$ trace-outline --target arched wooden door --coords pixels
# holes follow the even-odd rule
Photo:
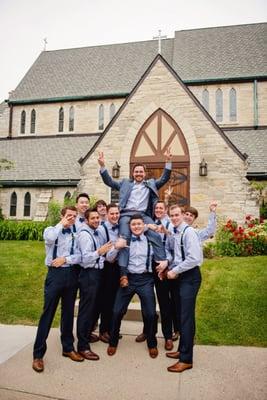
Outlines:
[[[173,119],[162,109],[159,109],[152,114],[144,124],[138,133],[134,142],[131,153],[130,165],[132,170],[133,165],[140,162],[145,164],[147,168],[147,177],[159,178],[162,173],[165,163],[165,153],[168,147],[171,147],[171,151],[173,155],[173,168],[170,181],[160,190],[160,198],[164,199],[164,192],[167,188],[172,189],[172,194],[169,200],[169,204],[177,203],[181,205],[189,204],[189,170],[190,164],[188,148],[183,134],[181,130]]]

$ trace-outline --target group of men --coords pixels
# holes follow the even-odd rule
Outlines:
[[[90,343],[99,339],[108,344],[107,353],[110,357],[116,353],[120,337],[120,328],[123,317],[134,294],[139,295],[144,325],[143,331],[136,339],[137,343],[146,340],[150,358],[156,358],[158,354],[157,341],[157,321],[155,287],[160,310],[162,329],[165,341],[166,357],[177,359],[174,365],[167,368],[171,372],[180,372],[192,368],[195,327],[195,306],[197,294],[201,283],[200,267],[203,261],[201,242],[214,234],[216,224],[215,203],[211,204],[209,222],[207,228],[197,231],[190,226],[197,216],[197,210],[191,207],[184,210],[177,205],[170,206],[168,217],[166,204],[158,198],[158,190],[169,180],[171,172],[171,152],[169,148],[166,153],[166,163],[164,171],[159,179],[146,179],[146,170],[144,165],[140,164],[134,166],[131,179],[113,180],[106,169],[103,153],[99,153],[100,174],[105,184],[119,191],[119,204],[111,204],[107,206],[103,200],[99,200],[94,208],[89,208],[89,197],[85,192],[77,195],[76,206],[67,206],[62,209],[60,222],[56,226],[46,228],[44,232],[46,251],[45,263],[48,269],[44,287],[44,307],[39,323],[33,351],[33,369],[37,372],[42,372],[45,368],[43,358],[47,348],[46,342],[59,301],[61,300],[61,333],[62,355],[76,362],[87,360],[98,360],[99,356],[92,351]],[[80,299],[77,320],[77,352],[74,347],[73,324],[75,302],[78,290]],[[178,351],[173,351],[173,342],[180,332]],[[92,333],[100,317],[99,338]]]

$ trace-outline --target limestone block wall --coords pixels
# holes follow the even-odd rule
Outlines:
[[[190,160],[190,203],[200,211],[200,224],[207,221],[209,201],[216,199],[219,205],[219,213],[242,221],[245,213],[249,212],[258,215],[258,209],[254,201],[250,199],[248,191],[248,182],[245,177],[246,173],[246,164],[227,143],[202,111],[196,105],[192,99],[162,62],[158,60],[148,75],[129,99],[127,104],[95,150],[84,164],[81,172],[82,178],[78,189],[93,192],[100,198],[110,201],[110,190],[102,182],[98,174],[97,157],[99,149],[105,154],[107,168],[111,171],[114,162],[118,161],[121,166],[121,177],[128,177],[131,148],[139,130],[150,115],[159,108],[164,109],[177,123],[184,135],[189,148]],[[208,177],[199,177],[199,164],[204,156],[208,164]]]
[[[1,104],[0,109],[0,137],[6,137],[8,136],[9,118],[9,108],[7,104]]]
[[[13,107],[13,113],[12,136],[41,135],[45,135],[85,133],[91,133],[98,132],[98,112],[100,104],[103,104],[104,108],[104,127],[110,122],[110,107],[113,103],[117,112],[124,99],[109,99],[107,100],[77,101],[27,105],[17,105]],[[33,108],[36,112],[36,125],[35,134],[30,134],[31,112]],[[59,110],[62,106],[64,110],[64,127],[63,132],[58,132],[59,118]],[[26,113],[26,125],[25,134],[20,134],[20,129],[21,113],[24,109]],[[74,131],[69,131],[69,113],[70,107],[74,107]]]
[[[222,127],[233,126],[233,127],[244,126],[254,126],[254,105],[253,82],[249,82],[247,83],[237,83],[216,85],[216,84],[211,85],[189,86],[190,89],[202,104],[202,94],[205,89],[207,89],[209,93],[209,113],[216,122],[216,103],[215,94],[217,89],[221,89],[223,93],[223,121],[218,124]],[[257,83],[258,91],[258,110],[259,118],[258,125],[267,125],[267,82],[261,81]],[[237,98],[237,117],[236,121],[230,121],[230,113],[229,94],[232,87],[236,90]]]
[[[30,220],[35,218],[36,213],[38,204],[38,200],[42,192],[52,188],[39,187],[36,188],[32,187],[24,187],[22,188],[0,188],[0,206],[5,217],[9,219],[24,220]],[[52,198],[63,204],[65,194],[68,190],[72,195],[76,188],[71,187],[67,187],[59,188],[61,187],[56,187],[52,189]],[[24,196],[28,191],[31,195],[31,213],[30,217],[24,217]],[[14,191],[17,195],[17,213],[16,217],[10,217],[10,202],[11,196]]]

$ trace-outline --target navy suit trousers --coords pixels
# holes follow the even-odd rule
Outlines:
[[[147,344],[150,349],[157,346],[156,332],[157,328],[157,323],[156,304],[154,290],[154,281],[152,273],[135,274],[129,273],[128,276],[129,282],[129,286],[125,288],[119,288],[117,294],[113,310],[110,338],[109,346],[117,347],[119,339],[119,335],[122,318],[127,311],[128,306],[135,293],[140,297],[142,312],[147,330]]]
[[[73,266],[69,267],[61,267],[57,268],[49,266],[44,287],[44,303],[43,312],[40,318],[37,331],[36,339],[34,344],[33,355],[34,358],[43,358],[47,348],[46,342],[53,320],[58,304],[61,298],[61,323],[60,327],[61,331],[61,339],[62,347],[64,352],[69,352],[74,349],[73,345],[74,341],[73,332],[73,327],[74,309],[78,286],[78,278],[80,267],[78,266]]]

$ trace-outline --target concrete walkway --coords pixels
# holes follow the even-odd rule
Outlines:
[[[148,355],[145,343],[137,344],[134,340],[136,334],[141,332],[142,323],[128,321],[124,321],[122,327],[123,338],[120,342],[116,355],[112,357],[106,355],[106,345],[100,342],[92,345],[92,349],[100,355],[100,360],[96,362],[85,361],[81,363],[75,363],[68,359],[61,356],[61,349],[58,329],[52,329],[48,341],[48,350],[45,357],[45,371],[39,375],[31,369],[32,357],[32,347],[37,327],[14,326],[0,325],[0,400],[106,400],[240,400],[267,400],[267,349],[257,348],[214,346],[195,346],[194,361],[194,368],[181,374],[171,374],[165,369],[174,362],[165,356],[163,339],[159,337],[158,346],[160,354],[157,359],[151,359]]]

